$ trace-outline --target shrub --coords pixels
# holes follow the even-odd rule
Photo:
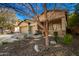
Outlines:
[[[4,45],[12,42],[8,42],[4,41],[6,42],[2,42],[2,45]]]
[[[67,45],[70,45],[71,44],[73,39],[72,35],[68,34],[66,34],[63,39],[63,43]]]

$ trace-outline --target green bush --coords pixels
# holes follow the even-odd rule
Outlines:
[[[68,34],[66,34],[63,39],[63,43],[67,45],[70,45],[71,44],[73,39],[72,35]]]
[[[2,42],[2,45],[10,43],[8,42]]]

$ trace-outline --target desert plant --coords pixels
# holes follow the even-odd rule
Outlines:
[[[8,44],[10,42],[2,42],[2,45]]]
[[[73,39],[72,35],[68,34],[66,34],[63,39],[63,44],[70,45],[72,43]]]

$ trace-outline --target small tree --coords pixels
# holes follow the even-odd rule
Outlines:
[[[3,17],[0,17],[0,26],[2,29],[2,34],[4,29],[8,29],[12,30],[14,26],[14,25],[7,22],[10,21],[5,19],[7,18]],[[12,32],[12,31],[11,30],[11,32]]]
[[[78,14],[74,13],[70,15],[68,21],[68,27],[72,28],[78,25],[79,21],[79,17]]]

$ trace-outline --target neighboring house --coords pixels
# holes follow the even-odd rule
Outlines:
[[[23,21],[17,20],[15,26],[15,32],[23,33],[27,33],[27,34],[31,31],[30,28],[31,27],[30,24],[30,20]]]
[[[48,29],[49,29],[49,35],[52,35],[53,36],[54,35],[54,32],[57,32],[60,37],[63,37],[66,34],[66,27],[67,27],[66,15],[67,14],[66,11],[63,10],[54,10],[54,11],[49,11],[47,13],[48,24],[49,26],[48,26]],[[41,15],[39,15],[39,20],[40,20],[40,22],[43,26],[45,25],[45,21],[46,21],[45,16],[43,12]],[[40,27],[36,27],[35,30],[37,30],[39,28],[39,29],[42,29]],[[32,19],[35,20],[35,17]],[[32,29],[34,31],[34,29]],[[38,28],[36,29],[36,28]],[[34,22],[35,23],[35,22]],[[37,25],[36,26],[37,26]]]
[[[28,33],[28,22],[23,22],[19,25],[20,31],[22,33]]]
[[[36,34],[34,33],[38,30],[37,27],[37,22],[31,21],[33,20],[29,20],[23,21],[17,20],[15,26],[15,31],[13,32],[25,33],[30,34],[28,33],[34,34]]]

